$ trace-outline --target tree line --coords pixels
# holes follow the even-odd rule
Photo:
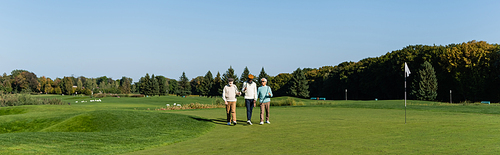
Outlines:
[[[399,50],[389,52],[379,57],[363,59],[357,62],[343,62],[335,66],[325,66],[318,68],[298,68],[291,73],[281,73],[275,76],[271,76],[266,73],[263,67],[255,81],[260,85],[258,81],[262,78],[268,78],[268,84],[273,90],[275,96],[293,96],[302,98],[317,97],[323,97],[328,99],[341,100],[347,98],[351,100],[396,99],[402,99],[404,95],[404,63],[406,62],[413,73],[407,78],[409,99],[448,101],[451,91],[455,102],[466,101],[479,101],[486,100],[496,102],[500,101],[500,91],[497,87],[500,83],[500,46],[496,44],[489,44],[483,41],[471,41],[459,44],[439,45],[411,45]],[[239,77],[234,73],[234,69],[230,66],[227,71],[222,74],[218,71],[215,77],[210,70],[203,76],[198,76],[189,80],[184,71],[178,80],[147,74],[138,81],[132,84],[132,79],[126,77],[116,80],[103,76],[98,78],[68,77],[52,79],[43,77],[38,78],[34,73],[23,70],[13,70],[10,75],[3,74],[0,78],[0,91],[9,92],[18,92],[25,91],[58,94],[87,94],[91,92],[118,93],[126,94],[131,93],[138,93],[151,96],[158,95],[174,94],[179,96],[196,95],[211,97],[220,96],[223,88],[229,78],[235,79],[235,84],[240,88],[250,72],[246,66]]]
[[[87,78],[83,76],[77,77],[67,77],[51,79],[44,76],[38,78],[35,73],[24,70],[13,70],[9,76],[5,72],[0,78],[0,92],[9,93],[34,92],[48,94],[67,94],[65,95],[80,94],[90,95],[93,93],[101,93],[124,94],[135,92],[136,90],[135,86],[131,85],[133,78],[123,77],[120,79],[114,80],[105,76],[94,78]]]

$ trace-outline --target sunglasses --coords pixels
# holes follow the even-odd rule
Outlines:
[[[265,81],[260,81],[263,82],[267,82]]]

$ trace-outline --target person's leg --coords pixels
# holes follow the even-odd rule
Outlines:
[[[260,103],[260,122],[263,122],[264,114],[265,107],[264,103]]]
[[[267,102],[265,106],[266,114],[266,121],[269,122],[269,114],[270,102]]]
[[[230,110],[231,113],[233,122],[236,122],[236,114],[235,110],[236,106],[236,102],[230,102],[232,103],[227,103],[231,105],[231,112]]]
[[[247,114],[247,120],[250,120],[251,119],[252,109],[251,100],[247,99],[245,99],[246,110]]]
[[[230,105],[228,101],[228,104],[226,106],[226,112],[227,118],[227,122],[230,122],[230,118],[231,120],[230,116],[231,118],[230,111]]]

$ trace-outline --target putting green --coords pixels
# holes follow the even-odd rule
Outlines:
[[[407,124],[404,123],[404,110],[343,108],[323,107],[271,107],[270,124],[258,125],[259,113],[259,108],[255,108],[253,115],[254,125],[250,126],[245,123],[246,115],[245,108],[237,108],[237,115],[239,124],[235,126],[226,126],[224,109],[212,109],[181,111],[171,111],[177,113],[203,117],[216,124],[215,129],[199,137],[170,145],[129,153],[130,154],[274,154],[495,154],[500,152],[500,145],[498,141],[500,137],[500,116],[496,115],[444,112],[416,111],[407,111]]]

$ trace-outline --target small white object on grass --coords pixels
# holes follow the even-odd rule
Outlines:
[[[166,104],[166,106],[170,106],[170,104]]]
[[[178,104],[176,105],[180,107],[181,105],[182,104]]]
[[[78,103],[78,101],[75,101],[75,103]]]

